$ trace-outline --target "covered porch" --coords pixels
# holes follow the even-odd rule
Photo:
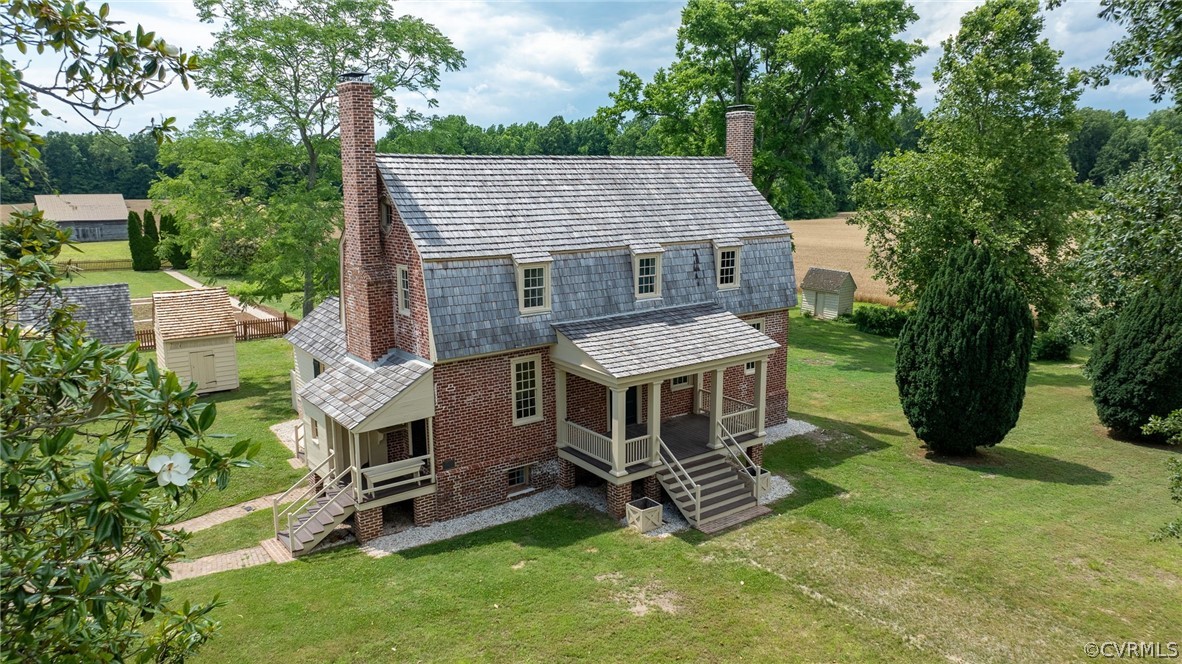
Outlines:
[[[559,456],[617,485],[652,475],[664,466],[716,454],[729,447],[736,454],[763,441],[766,416],[767,363],[778,344],[746,322],[713,304],[655,310],[589,321],[556,325],[558,344],[553,356],[555,366],[557,441]],[[596,389],[607,404],[601,420],[597,407],[585,408],[585,403],[597,399]],[[744,391],[746,399],[727,391]]]

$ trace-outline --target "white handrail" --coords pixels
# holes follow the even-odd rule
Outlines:
[[[564,423],[567,428],[567,444],[572,447],[598,460],[611,465],[612,461],[612,439],[568,420]]]
[[[694,510],[694,522],[700,521],[701,499],[701,487],[693,481],[692,477],[666,445],[662,439],[658,437],[662,458],[671,469],[673,477],[689,497],[693,498]],[[686,481],[682,480],[679,473],[685,475]]]
[[[294,556],[294,549],[298,533],[308,526],[315,518],[319,511],[314,512],[308,512],[308,517],[303,523],[293,527],[292,519],[295,513],[288,513],[287,517],[288,523],[288,540],[289,550]],[[340,487],[338,491],[325,503],[325,507],[332,503],[343,494],[351,489],[351,483]],[[314,498],[318,498],[322,494],[328,496],[328,489],[334,485],[327,484],[318,492]]]
[[[272,499],[273,515],[273,523],[276,537],[278,536],[279,530],[279,520],[282,513],[277,506],[294,491],[299,488],[307,481],[318,473],[324,466],[330,462],[335,454],[335,451],[330,451],[324,460],[319,463],[304,476],[279,496]],[[295,502],[297,502],[305,496],[312,485],[309,485]],[[283,513],[289,512],[291,505],[283,509]]]
[[[742,472],[754,472],[752,478],[755,488],[754,493],[757,501],[761,498],[761,492],[759,478],[762,468],[756,464],[742,447],[726,428],[720,423],[721,434],[717,437],[734,459]]]

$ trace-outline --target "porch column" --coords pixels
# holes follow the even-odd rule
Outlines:
[[[756,409],[756,430],[755,435],[762,437],[766,435],[765,427],[766,413],[767,366],[769,361],[765,358],[756,361],[755,374],[755,383],[754,388],[756,399],[755,407]]]
[[[612,475],[617,476],[627,475],[625,468],[626,413],[626,388],[611,387],[612,409],[611,428],[612,450]]]
[[[351,447],[350,470],[350,480],[356,502],[360,504],[362,499],[361,488],[359,453],[359,437],[357,433],[351,432],[349,434]]]
[[[695,414],[702,414],[705,410],[701,392],[704,388],[704,382],[705,372],[698,372],[695,376],[693,389],[692,412]]]
[[[661,390],[662,382],[658,381],[649,384],[648,389],[649,393],[648,432],[650,440],[650,455],[649,462],[652,467],[661,465],[659,438],[661,431]]]
[[[555,367],[555,386],[556,422],[557,432],[556,436],[557,446],[560,448],[566,447],[568,443],[567,436],[567,373],[565,370]]]
[[[710,420],[710,439],[707,446],[712,449],[719,449],[723,445],[719,440],[721,433],[721,421],[724,405],[724,375],[725,369],[714,369],[712,373]]]

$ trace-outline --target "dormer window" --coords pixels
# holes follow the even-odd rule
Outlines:
[[[741,245],[737,240],[715,241],[717,285],[719,290],[734,289],[740,286],[740,265]]]
[[[547,312],[551,310],[551,290],[550,275],[551,259],[548,253],[542,252],[525,254],[515,254],[513,257],[516,268],[519,312],[523,315]]]
[[[649,299],[661,297],[661,258],[663,250],[655,243],[631,247],[633,259],[634,294],[637,299]]]

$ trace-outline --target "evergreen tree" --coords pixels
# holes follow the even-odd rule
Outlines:
[[[971,243],[951,252],[920,299],[917,309],[909,318],[899,338],[896,360],[896,381],[905,414],[917,437],[937,452],[960,455],[972,453],[976,447],[997,445],[1016,424],[1022,406],[1034,330],[1029,304],[1009,274],[986,248]]]
[[[140,271],[145,270],[143,258],[141,254],[143,235],[141,218],[139,214],[131,210],[128,214],[128,241],[133,270]]]
[[[1176,274],[1172,279],[1143,288],[1100,333],[1089,364],[1089,369],[1093,380],[1092,391],[1099,419],[1105,426],[1123,433],[1137,433],[1147,424],[1152,416],[1165,417],[1172,411],[1182,408],[1182,277]]]
[[[136,268],[145,271],[155,271],[161,269],[161,261],[157,253],[157,246],[159,242],[159,233],[153,212],[145,209],[143,216],[143,232],[140,240],[141,246],[140,250],[142,268]]]

